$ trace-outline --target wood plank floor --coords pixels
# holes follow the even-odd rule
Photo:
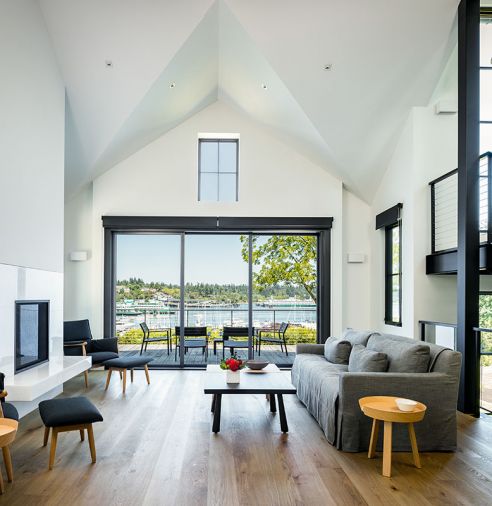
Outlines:
[[[211,433],[210,398],[202,393],[203,371],[151,371],[151,385],[147,387],[143,371],[135,371],[135,383],[129,385],[123,397],[119,377],[114,374],[109,390],[104,392],[104,372],[90,372],[90,389],[84,389],[82,375],[65,384],[65,396],[86,395],[100,408],[105,420],[94,426],[98,462],[91,466],[88,442],[80,442],[78,432],[59,434],[55,468],[48,472],[48,448],[42,448],[43,428],[37,411],[24,418],[12,451],[15,479],[0,499],[0,505],[258,505],[456,505],[492,505],[492,421],[459,415],[459,450],[453,454],[422,454],[422,470],[414,469],[410,454],[394,454],[393,478],[381,477],[381,457],[369,461],[364,454],[348,454],[339,452],[327,443],[318,426],[295,396],[284,396],[290,431],[286,436],[280,432],[278,416],[270,414],[268,404],[263,396],[224,396],[221,431],[217,436]]]

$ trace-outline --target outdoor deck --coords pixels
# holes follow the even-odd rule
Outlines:
[[[167,351],[167,346],[165,344],[149,344],[147,350],[143,355],[154,358],[149,366],[174,366],[179,365],[179,353],[177,362],[175,359],[175,353],[174,346],[172,351],[168,356]],[[288,357],[285,352],[281,352],[279,346],[262,346],[261,354],[261,358],[278,365],[289,366],[293,363],[295,356],[295,345],[288,345]],[[185,356],[185,365],[191,365],[200,366],[204,365],[205,360],[201,350],[197,349],[192,349],[187,352]],[[121,356],[139,355],[141,344],[120,344],[119,351]],[[217,356],[213,352],[213,346],[209,345],[207,364],[218,364],[222,358],[222,344],[217,345]],[[247,349],[240,349],[236,351],[239,358],[243,359],[247,359]],[[229,351],[226,347],[226,352],[225,357],[229,356]],[[258,358],[257,352],[254,358]]]

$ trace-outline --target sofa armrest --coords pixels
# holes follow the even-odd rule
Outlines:
[[[296,345],[296,354],[311,354],[324,355],[324,345],[322,344],[301,343]]]
[[[111,338],[93,339],[88,343],[87,350],[88,353],[99,352],[111,352],[118,353],[118,338],[113,337]]]
[[[444,373],[341,373],[339,381],[340,407],[342,411],[360,411],[358,400],[363,397],[383,395],[409,398],[426,404],[429,409],[449,409],[455,411],[457,406],[458,386],[458,379]]]
[[[359,401],[361,397],[382,395],[408,398],[421,402],[428,407],[423,421],[416,425],[417,438],[422,451],[453,451],[456,447],[456,414],[459,378],[448,373],[340,373],[339,380],[338,440],[337,447],[346,451],[362,451],[367,449],[370,436],[371,420],[361,412]],[[405,430],[399,429],[394,435],[393,446],[395,450],[409,451],[408,435]]]

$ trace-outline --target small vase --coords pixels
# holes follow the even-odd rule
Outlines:
[[[226,382],[229,384],[236,384],[240,383],[240,371],[232,371],[228,369],[226,371]]]

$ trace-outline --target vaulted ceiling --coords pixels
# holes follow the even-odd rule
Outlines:
[[[356,0],[349,2],[344,0],[152,0],[39,0],[61,69],[67,93],[66,190],[68,195],[209,104],[220,98],[265,126],[342,180],[349,188],[370,202],[385,169],[401,127],[411,107],[427,104],[456,39],[454,31],[458,0]],[[331,70],[323,70],[327,63],[333,64]]]

